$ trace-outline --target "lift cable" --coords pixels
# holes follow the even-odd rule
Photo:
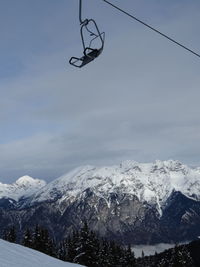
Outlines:
[[[146,23],[139,19],[134,16],[126,11],[115,5],[107,0],[102,0],[114,8],[118,10],[128,16],[140,23],[157,33],[164,37],[170,41],[181,47],[191,53],[198,57],[200,57],[200,54],[199,54],[192,50],[180,43],[163,33]]]

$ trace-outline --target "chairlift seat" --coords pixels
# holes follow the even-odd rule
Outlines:
[[[73,57],[70,59],[69,63],[74,66],[80,68],[84,66],[92,61],[100,55],[103,49],[102,48],[98,49],[86,48],[83,53],[84,54],[81,58]]]
[[[72,57],[69,61],[70,64],[76,67],[80,68],[84,66],[92,61],[100,55],[103,50],[104,44],[105,33],[104,32],[100,32],[96,23],[94,19],[88,19],[82,20],[81,12],[82,6],[82,0],[80,0],[79,3],[79,18],[81,27],[80,30],[81,37],[83,49],[83,56],[79,58],[77,57]],[[98,41],[99,46],[100,47],[96,48],[96,45],[94,45],[94,41]],[[89,39],[85,38],[85,33],[89,34]]]

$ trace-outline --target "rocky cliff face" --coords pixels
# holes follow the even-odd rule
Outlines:
[[[97,168],[90,166],[80,167],[48,184],[44,184],[32,194],[27,196],[13,199],[4,195],[0,200],[0,229],[5,228],[5,225],[14,224],[22,230],[28,226],[33,226],[37,223],[48,227],[57,239],[61,239],[69,234],[72,229],[80,227],[86,219],[91,229],[97,231],[100,235],[116,239],[125,243],[140,244],[150,244],[160,242],[174,242],[193,239],[200,234],[200,170],[187,167],[179,162],[170,160],[171,161],[157,161],[154,163],[139,163],[131,161],[120,164],[120,166]]]

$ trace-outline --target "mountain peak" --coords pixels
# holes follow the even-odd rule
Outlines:
[[[159,160],[157,160],[156,159],[155,164],[161,167],[162,165],[162,167],[164,166],[171,169],[184,168],[185,166],[184,164],[177,160],[174,160],[171,159],[163,161]]]
[[[119,192],[123,194],[135,195],[141,201],[155,204],[159,206],[162,206],[173,191],[179,191],[188,197],[196,198],[200,199],[200,173],[198,169],[191,168],[178,161],[172,160],[163,161],[157,160],[152,163],[139,163],[135,161],[128,160],[123,162],[119,165],[103,167],[84,166],[77,168],[53,181],[36,193],[33,199],[33,201],[39,202],[47,200],[64,199],[81,195],[86,189],[90,188],[95,194],[104,198],[109,198],[109,194]]]
[[[40,180],[35,178],[33,178],[27,175],[26,175],[17,179],[15,183],[11,184],[6,184],[0,183],[0,198],[9,198],[13,199],[17,201],[22,197],[27,197],[33,194],[39,190],[46,185],[46,182],[44,180]]]
[[[16,180],[15,184],[22,184],[34,182],[35,180],[39,180],[34,178],[33,178],[28,175],[25,175],[21,177]]]

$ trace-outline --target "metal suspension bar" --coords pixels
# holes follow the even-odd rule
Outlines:
[[[81,25],[83,23],[82,18],[82,0],[79,0],[79,19]]]
[[[84,24],[85,23],[86,25],[88,20],[86,19],[83,20],[82,17],[82,0],[79,0],[79,17],[80,25]]]

